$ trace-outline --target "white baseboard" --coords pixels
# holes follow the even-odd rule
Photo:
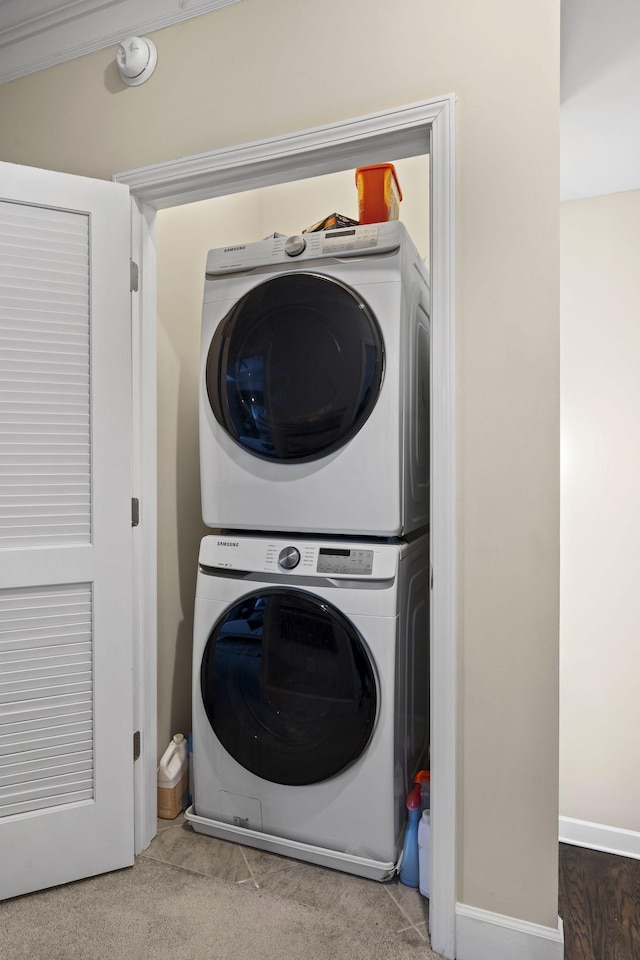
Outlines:
[[[558,928],[547,927],[459,903],[456,906],[456,960],[526,960],[564,960],[564,939],[562,921],[558,916]]]
[[[640,859],[640,832],[624,829],[572,818],[560,816],[559,821],[559,838],[560,842],[589,848],[632,858]]]

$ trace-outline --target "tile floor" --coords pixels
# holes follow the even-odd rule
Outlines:
[[[387,884],[352,876],[319,866],[303,863],[263,851],[196,833],[181,814],[175,821],[158,820],[158,834],[141,857],[173,865],[193,873],[214,877],[246,890],[257,889],[279,898],[291,900],[369,926],[374,923],[410,942],[429,942],[428,927],[428,901],[416,890],[400,884],[397,878]]]

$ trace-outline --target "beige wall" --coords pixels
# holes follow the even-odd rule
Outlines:
[[[561,637],[560,814],[569,817],[640,832],[640,754],[637,747],[640,713],[637,685],[640,668],[638,629],[640,622],[640,501],[637,488],[640,471],[640,229],[640,190],[561,204],[561,398],[562,474],[561,497]]]
[[[200,506],[198,431],[199,339],[205,264],[208,250],[217,246],[258,240],[275,231],[290,235],[298,232],[335,210],[356,219],[358,207],[353,170],[160,211],[157,222],[158,270],[158,466],[158,511],[160,532],[158,558],[158,756],[162,753],[174,732],[190,730],[191,701],[190,676],[191,641],[199,540],[207,532],[202,525]],[[417,157],[396,161],[395,165],[403,195],[401,215],[423,258],[429,255],[429,157]]]
[[[317,125],[452,92],[458,96],[457,233],[458,436],[460,724],[460,901],[550,926],[557,922],[557,891],[558,429],[558,210],[559,0],[490,0],[486,3],[404,0],[389,10],[364,0],[324,0],[321,9],[309,0],[247,0],[153,35],[160,61],[151,82],[137,89],[118,85],[111,49],[0,86],[0,125],[3,159],[105,177],[124,168]]]

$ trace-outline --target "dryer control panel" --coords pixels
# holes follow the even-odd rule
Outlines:
[[[395,545],[386,543],[373,545],[369,543],[320,541],[295,538],[290,540],[240,536],[212,535],[202,539],[199,559],[200,565],[206,568],[252,573],[271,573],[280,575],[284,579],[293,576],[341,578],[366,578],[372,580],[387,580],[395,577],[399,560],[399,548]]]
[[[405,235],[404,225],[399,221],[390,221],[385,223],[357,226],[290,236],[275,234],[261,241],[227,246],[209,251],[206,266],[206,277],[209,279],[279,263],[291,262],[292,258],[297,262],[327,257],[341,258],[388,252],[399,248]]]

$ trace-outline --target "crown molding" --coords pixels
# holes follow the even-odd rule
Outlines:
[[[34,0],[30,3],[8,1],[0,4],[0,83],[10,81],[118,43],[124,38],[158,30],[240,1],[234,0],[127,0]]]

